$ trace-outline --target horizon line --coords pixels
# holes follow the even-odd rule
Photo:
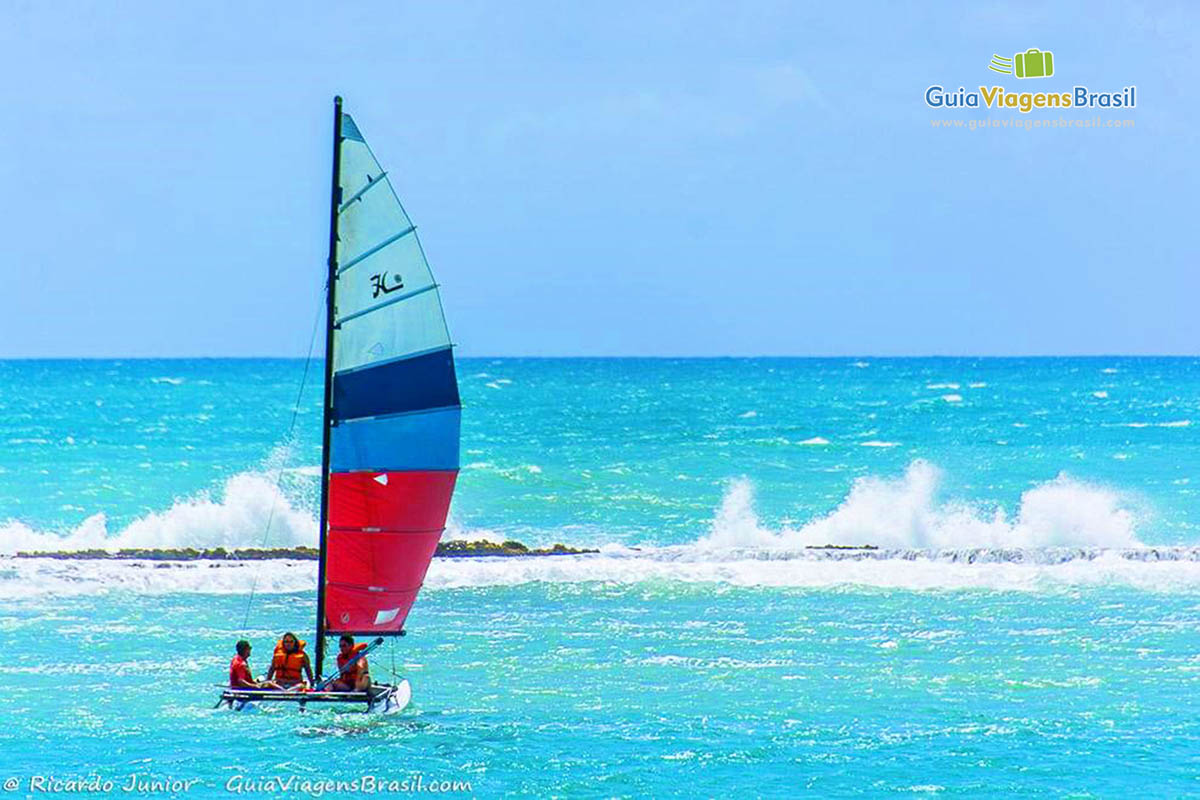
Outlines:
[[[510,359],[541,360],[742,360],[775,359],[836,360],[859,359],[993,359],[1140,358],[1200,358],[1200,353],[1011,353],[951,354],[926,353],[922,354],[849,354],[827,355],[801,354],[765,354],[643,355],[621,354],[573,355],[531,355],[521,354],[456,356],[457,360]],[[69,355],[29,356],[0,356],[0,362],[75,361],[198,361],[309,360],[308,356],[292,355],[265,355],[202,355],[73,356]],[[311,361],[324,361],[323,357],[312,356]]]

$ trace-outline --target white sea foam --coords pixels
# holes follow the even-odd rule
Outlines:
[[[636,549],[613,546],[593,555],[518,558],[468,558],[434,559],[425,580],[425,592],[539,584],[589,584],[610,587],[641,585],[699,584],[737,587],[823,589],[863,587],[913,591],[985,590],[1051,592],[1087,587],[1122,586],[1155,592],[1200,593],[1200,548],[1148,548],[1129,550],[1062,548],[1039,550],[826,550],[770,551],[748,549],[709,551],[693,546]],[[0,601],[55,601],[66,596],[128,592],[140,594],[245,594],[254,582],[257,594],[312,593],[316,584],[316,565],[314,561],[198,562],[65,561],[50,559],[0,557]]]
[[[828,445],[830,441],[820,436],[816,436],[798,442],[799,445],[816,446]]]
[[[657,547],[604,546],[598,554],[533,558],[436,558],[425,582],[428,591],[538,583],[679,584],[815,588],[858,586],[916,590],[988,589],[1038,591],[1112,583],[1155,591],[1200,592],[1200,547],[1152,548],[1137,539],[1135,506],[1113,490],[1061,476],[1026,491],[1011,517],[1002,509],[940,498],[940,472],[931,464],[917,460],[900,476],[859,478],[837,509],[797,527],[767,528],[756,515],[751,482],[739,479],[730,485],[706,532],[691,544]],[[219,501],[199,496],[138,520],[112,535],[99,514],[64,536],[10,524],[0,531],[6,551],[134,547],[258,546],[274,502],[271,546],[313,544],[316,529],[311,514],[290,504],[264,475],[241,475],[229,480]],[[227,562],[211,561],[173,563],[0,557],[0,600],[128,591],[145,594],[186,593],[241,594],[252,581],[259,593],[312,592],[316,565],[310,561]],[[463,527],[451,518],[445,538],[498,541],[512,537],[503,531]],[[879,549],[811,549],[826,544],[846,546],[870,543]]]
[[[272,547],[313,546],[316,542],[316,522],[308,511],[296,508],[266,475],[245,472],[228,480],[218,501],[205,494],[176,502],[170,509],[141,517],[116,533],[111,533],[104,513],[93,514],[70,532],[37,531],[22,523],[11,521],[0,525],[0,553],[90,549],[256,547],[265,543]]]
[[[1135,532],[1135,517],[1127,502],[1112,490],[1074,480],[1064,474],[1023,493],[1016,515],[1010,518],[1002,508],[986,509],[966,502],[939,499],[940,472],[933,464],[917,460],[897,479],[866,477],[856,480],[845,500],[835,510],[800,527],[773,531],[762,527],[754,510],[752,486],[747,480],[735,481],[729,488],[709,532],[698,544],[713,548],[745,547],[791,549],[828,544],[850,546],[870,544],[888,548],[938,549],[972,547],[1038,548],[1043,547],[1141,547]]]
[[[274,594],[312,591],[316,584],[316,564],[312,561],[227,562],[209,561],[180,562],[76,560],[57,560],[45,558],[14,558],[0,556],[0,601],[49,597],[54,598],[122,592],[155,595],[182,593],[221,594],[245,594],[253,584],[256,594]]]
[[[1148,422],[1132,422],[1108,424],[1103,427],[1110,427],[1114,426],[1119,427],[1142,428],[1152,427],[1173,428],[1179,428],[1190,427],[1192,423],[1190,419],[1152,423]]]

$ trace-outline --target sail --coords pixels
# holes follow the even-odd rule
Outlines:
[[[332,339],[332,396],[329,437],[328,522],[322,591],[326,633],[399,634],[421,586],[443,530],[459,466],[460,403],[450,341],[438,291],[412,222],[350,115],[342,113],[339,179],[341,190],[336,215],[336,245]]]

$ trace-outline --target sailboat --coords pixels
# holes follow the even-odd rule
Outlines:
[[[401,635],[443,531],[458,472],[461,407],[450,338],[439,293],[416,232],[391,183],[351,116],[343,111],[341,97],[334,98],[333,161],[326,302],[326,343],[316,610],[315,685],[308,691],[224,690],[218,703],[238,708],[257,703],[364,703],[369,711],[395,712],[407,705],[412,693],[408,681],[374,685],[364,692],[328,691],[338,672],[325,675],[327,637],[345,634],[373,638],[363,656],[382,645],[384,639]]]

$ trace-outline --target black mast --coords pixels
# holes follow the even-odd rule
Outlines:
[[[327,284],[326,291],[325,386],[322,440],[322,461],[319,530],[319,554],[317,584],[316,656],[315,675],[319,681],[322,675],[325,646],[325,576],[327,551],[328,495],[329,486],[331,422],[333,415],[333,335],[336,314],[335,293],[337,266],[338,220],[341,200],[340,173],[340,160],[342,137],[342,97],[334,96],[334,131]]]

